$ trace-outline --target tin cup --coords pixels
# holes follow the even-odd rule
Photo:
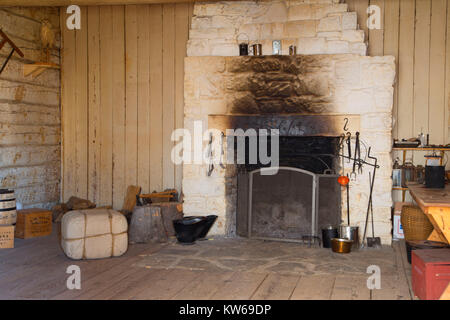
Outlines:
[[[297,54],[297,50],[296,46],[292,45],[290,46],[289,47],[289,55],[295,55]]]

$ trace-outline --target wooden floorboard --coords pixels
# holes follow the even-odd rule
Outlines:
[[[136,268],[130,267],[129,264],[125,262],[117,266],[111,268],[87,280],[82,281],[82,285],[80,290],[65,290],[51,297],[52,300],[62,300],[75,299],[86,300],[93,299],[97,295],[99,295],[117,283],[120,282],[131,274],[136,272]]]
[[[151,277],[155,275],[155,270],[148,269],[144,268],[134,268],[129,270],[128,270],[123,278],[118,280],[119,281],[114,281],[113,285],[106,288],[96,295],[93,295],[90,299],[104,300],[115,299],[127,299],[123,297],[125,296],[129,297],[133,295],[138,287],[143,286],[152,285],[152,282],[147,282]]]
[[[190,283],[171,299],[178,300],[205,300],[209,299],[222,287],[227,283],[232,276],[234,272],[202,272],[200,276],[197,279],[197,280]]]
[[[381,289],[376,289],[372,290],[372,300],[411,300],[410,293],[407,284],[402,282],[397,275],[381,275]]]
[[[9,281],[18,277],[22,278],[33,272],[33,266],[39,265],[46,266],[55,262],[62,253],[57,251],[49,246],[45,247],[32,247],[33,250],[28,250],[23,253],[27,258],[24,262],[23,256],[19,259],[13,259],[5,258],[0,265],[0,284],[5,281]]]
[[[82,282],[86,281],[93,277],[114,267],[126,261],[129,257],[133,257],[145,248],[131,247],[129,252],[125,256],[108,259],[85,261],[75,261],[67,259],[62,253],[56,263],[50,267],[46,266],[43,266],[45,272],[39,272],[36,269],[36,274],[41,274],[41,276],[30,279],[29,278],[21,280],[21,285],[13,289],[10,294],[14,295],[19,298],[29,298],[48,299],[59,293],[67,290],[66,282],[69,275],[66,272],[68,266],[73,265],[79,266],[81,271]]]
[[[107,289],[126,278],[135,272],[140,270],[142,268],[133,267],[133,264],[137,262],[141,259],[140,254],[150,254],[158,250],[162,246],[153,246],[149,248],[145,246],[139,245],[140,246],[133,245],[125,255],[125,256],[118,258],[114,258],[119,262],[116,264],[110,264],[102,270],[87,270],[87,275],[82,280],[82,286],[80,290],[63,290],[50,298],[59,300],[66,299],[82,299],[84,300],[91,299],[100,294]]]
[[[181,269],[172,269],[165,274],[160,274],[156,281],[147,282],[146,286],[136,294],[129,297],[130,299],[145,300],[164,300],[171,299],[181,291],[188,285],[193,282],[197,280],[197,278],[201,276],[201,272],[197,271],[193,271]],[[155,272],[160,272],[157,268]]]
[[[299,280],[300,276],[283,275],[273,273],[275,274],[269,274],[262,283],[251,298],[254,300],[288,300],[291,296]]]
[[[331,296],[331,300],[371,300],[370,291],[367,286],[367,277],[370,275],[366,276],[337,276],[335,280]]]
[[[335,276],[329,275],[316,275],[312,276],[301,276],[293,293],[292,292],[291,300],[328,300],[331,298],[335,280]]]
[[[244,272],[236,272],[211,298],[221,300],[246,300],[251,298],[251,297],[256,291],[267,276],[267,274],[259,274]]]

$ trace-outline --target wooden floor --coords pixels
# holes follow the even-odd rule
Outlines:
[[[84,261],[74,261],[65,257],[57,243],[56,235],[46,237],[26,240],[17,240],[15,249],[0,250],[0,299],[192,299],[196,300],[207,299],[332,299],[412,299],[409,282],[409,265],[405,262],[404,249],[398,245],[394,249],[397,268],[396,274],[382,275],[382,290],[369,290],[366,285],[367,275],[348,275],[340,273],[336,275],[289,275],[270,272],[266,273],[259,273],[240,271],[225,272],[171,268],[139,267],[137,263],[144,257],[151,255],[162,249],[166,245],[132,245],[124,256],[118,258]],[[69,265],[78,265],[81,270],[81,290],[67,290],[66,281],[69,276],[65,271]]]

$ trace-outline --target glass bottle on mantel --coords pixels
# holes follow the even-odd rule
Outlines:
[[[393,181],[393,187],[402,187],[402,171],[399,158],[397,157],[394,162],[393,169],[392,177]]]

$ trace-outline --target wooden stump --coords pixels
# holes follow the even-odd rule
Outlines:
[[[173,226],[173,220],[182,219],[183,217],[182,207],[182,203],[178,202],[163,202],[159,203],[155,203],[150,205],[151,206],[156,206],[161,208],[161,214],[165,229],[168,236],[175,236],[175,232]]]
[[[178,202],[164,202],[162,203],[158,203],[142,206],[136,206],[133,211],[129,229],[129,239],[130,243],[166,242],[169,236],[174,236],[175,232],[173,226],[173,220],[180,219],[183,217],[182,208],[182,204]]]
[[[133,243],[166,242],[168,238],[164,225],[161,214],[161,208],[157,206],[139,206],[134,209],[131,219],[129,230],[129,242]]]

